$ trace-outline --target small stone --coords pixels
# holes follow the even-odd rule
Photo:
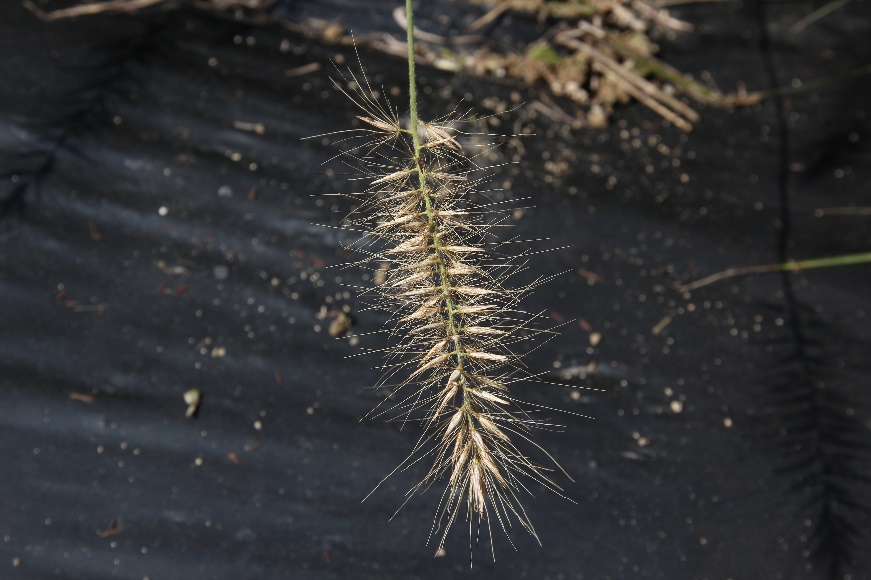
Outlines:
[[[185,415],[189,418],[193,417],[196,413],[201,401],[201,392],[197,389],[190,389],[184,393],[183,397],[185,402],[188,406]]]

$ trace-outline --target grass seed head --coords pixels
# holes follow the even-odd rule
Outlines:
[[[402,420],[423,425],[424,432],[407,463],[412,463],[421,455],[429,455],[434,463],[424,479],[412,491],[422,491],[445,476],[447,488],[439,505],[432,532],[440,536],[438,548],[443,549],[447,532],[465,504],[467,518],[490,525],[492,517],[506,533],[514,520],[535,537],[533,526],[520,503],[519,492],[527,490],[521,479],[530,479],[557,490],[545,472],[525,456],[511,440],[516,433],[526,445],[531,430],[540,424],[531,410],[504,393],[523,374],[522,366],[508,347],[536,334],[527,314],[517,308],[518,297],[528,289],[506,289],[512,275],[525,267],[524,257],[491,256],[496,227],[505,225],[504,216],[488,213],[496,205],[474,192],[482,168],[464,154],[457,118],[418,125],[418,141],[410,130],[402,127],[392,106],[382,104],[358,81],[357,92],[343,90],[363,112],[357,118],[367,126],[353,135],[359,140],[348,153],[368,179],[368,188],[351,196],[361,202],[359,210],[346,221],[348,229],[367,232],[360,245],[379,266],[380,283],[372,290],[379,306],[389,312],[393,344],[386,350],[390,369],[379,384],[394,393],[402,389],[412,390],[394,405]]]

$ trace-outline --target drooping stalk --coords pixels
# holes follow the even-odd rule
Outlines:
[[[432,198],[426,184],[426,176],[421,159],[421,153],[422,149],[418,130],[419,122],[417,107],[417,95],[414,42],[413,0],[406,0],[407,35],[409,82],[410,131],[412,135],[414,153],[414,160],[418,177],[421,196],[424,200],[433,248],[436,254],[436,262],[438,269],[438,276],[447,313],[448,337],[454,341],[456,361],[456,368],[462,372],[464,352],[459,336],[456,318],[456,308],[451,294],[453,285],[447,272],[441,243],[437,232],[436,213],[433,207]],[[464,390],[464,408],[466,404],[465,391],[468,387],[465,377],[461,377],[460,381]]]
[[[385,350],[395,359],[378,385],[390,385],[392,393],[405,388],[413,390],[393,406],[408,420],[422,420],[425,432],[401,467],[416,463],[420,455],[432,455],[435,461],[426,476],[408,493],[421,493],[439,480],[447,479],[431,534],[440,536],[438,549],[442,551],[447,533],[463,510],[469,523],[470,549],[477,541],[474,520],[492,534],[491,519],[507,533],[513,519],[538,540],[531,522],[520,501],[519,493],[527,489],[519,479],[528,477],[558,493],[561,489],[511,442],[512,432],[541,450],[525,433],[541,422],[511,408],[523,403],[508,394],[507,383],[515,381],[514,357],[508,346],[529,330],[524,312],[515,309],[515,298],[529,289],[509,290],[501,284],[518,266],[510,258],[491,265],[482,239],[493,226],[469,197],[477,180],[469,181],[469,174],[478,168],[454,138],[456,118],[424,123],[418,115],[414,41],[413,0],[406,0],[410,126],[404,126],[391,104],[382,105],[365,82],[366,91],[352,74],[357,90],[348,95],[365,114],[357,117],[365,126],[351,132],[361,137],[370,155],[347,154],[362,164],[371,183],[363,192],[371,196],[373,212],[351,222],[385,245],[385,251],[372,257],[388,265],[386,276],[379,284],[379,293],[388,300],[397,329],[390,331],[397,343]]]

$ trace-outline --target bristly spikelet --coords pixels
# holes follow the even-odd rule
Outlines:
[[[482,523],[492,543],[492,523],[507,532],[514,520],[538,539],[519,497],[527,490],[523,480],[532,480],[556,492],[562,491],[539,466],[514,445],[518,440],[552,458],[532,441],[530,431],[545,422],[534,419],[535,413],[509,393],[509,385],[526,377],[510,347],[515,343],[541,334],[530,323],[536,317],[518,309],[518,299],[541,281],[511,291],[502,284],[525,266],[523,260],[491,255],[487,248],[499,245],[493,233],[494,226],[505,226],[505,216],[496,210],[501,202],[481,204],[476,176],[481,168],[464,152],[455,118],[403,127],[392,107],[379,102],[363,76],[363,84],[352,74],[344,80],[352,89],[336,84],[362,111],[360,128],[343,133],[357,148],[344,152],[350,163],[363,171],[368,187],[352,196],[361,204],[346,224],[349,229],[366,232],[357,249],[368,253],[363,262],[375,262],[384,276],[377,287],[381,307],[391,313],[389,330],[394,342],[386,351],[385,373],[378,386],[390,388],[393,411],[400,421],[422,424],[423,430],[411,454],[396,469],[401,469],[428,455],[434,462],[426,476],[408,495],[423,491],[441,479],[446,481],[431,534],[441,551],[448,531],[462,511],[470,524],[470,544],[476,543]]]

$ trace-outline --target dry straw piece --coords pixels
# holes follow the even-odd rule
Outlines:
[[[548,89],[529,107],[552,119],[576,128],[604,128],[617,107],[635,100],[683,131],[690,131],[699,118],[699,112],[673,95],[678,92],[703,105],[725,108],[756,105],[764,96],[759,92],[749,92],[740,84],[735,92],[723,92],[706,82],[701,82],[656,58],[659,48],[654,39],[663,34],[668,36],[693,30],[690,24],[670,16],[667,7],[687,0],[466,0],[468,4],[487,6],[487,12],[468,26],[466,34],[445,36],[417,29],[413,32],[419,40],[416,58],[422,64],[446,71],[487,79],[511,79],[529,88]],[[216,13],[258,26],[277,21],[289,34],[326,45],[365,46],[370,50],[404,58],[407,46],[387,31],[374,31],[354,39],[341,16],[325,19],[308,17],[301,21],[291,20],[272,8],[277,0],[192,0],[195,9]],[[178,10],[185,4],[174,0],[89,0],[72,6],[51,9],[63,3],[56,0],[24,1],[25,6],[47,21],[113,13],[135,14],[149,10]],[[479,34],[507,14],[516,14],[521,20],[533,17],[553,25],[539,39],[510,46],[487,41],[487,34]],[[287,76],[300,76],[319,70],[319,63],[315,62],[285,71]],[[394,18],[403,28],[407,20],[400,5],[394,12]],[[476,9],[469,5],[464,12],[473,13]],[[561,106],[571,103],[568,112]]]
[[[388,323],[393,344],[381,352],[387,357],[379,387],[390,388],[390,410],[375,409],[377,416],[391,411],[400,421],[420,424],[423,430],[412,452],[392,473],[430,457],[432,466],[422,481],[408,492],[408,498],[446,479],[430,537],[442,554],[447,533],[461,514],[469,521],[470,547],[477,544],[482,527],[493,545],[493,524],[507,533],[515,522],[538,539],[520,499],[531,481],[562,494],[548,473],[560,467],[532,438],[533,429],[554,426],[537,415],[546,408],[520,402],[508,389],[514,382],[537,379],[523,370],[511,347],[521,340],[539,339],[550,330],[535,329],[536,316],[519,309],[519,299],[547,279],[541,278],[519,289],[508,289],[504,282],[523,269],[532,249],[511,257],[492,255],[487,248],[498,247],[493,228],[505,226],[509,209],[498,200],[479,204],[481,180],[474,156],[466,156],[455,116],[430,123],[418,121],[413,56],[413,38],[409,32],[410,124],[403,125],[396,110],[379,100],[366,79],[350,73],[335,85],[359,107],[359,127],[342,133],[346,161],[361,170],[368,187],[352,195],[360,204],[344,227],[365,234],[355,248],[380,276],[379,305],[393,315]],[[553,462],[549,469],[537,464],[515,445],[519,442]],[[413,31],[409,0],[408,31]]]

